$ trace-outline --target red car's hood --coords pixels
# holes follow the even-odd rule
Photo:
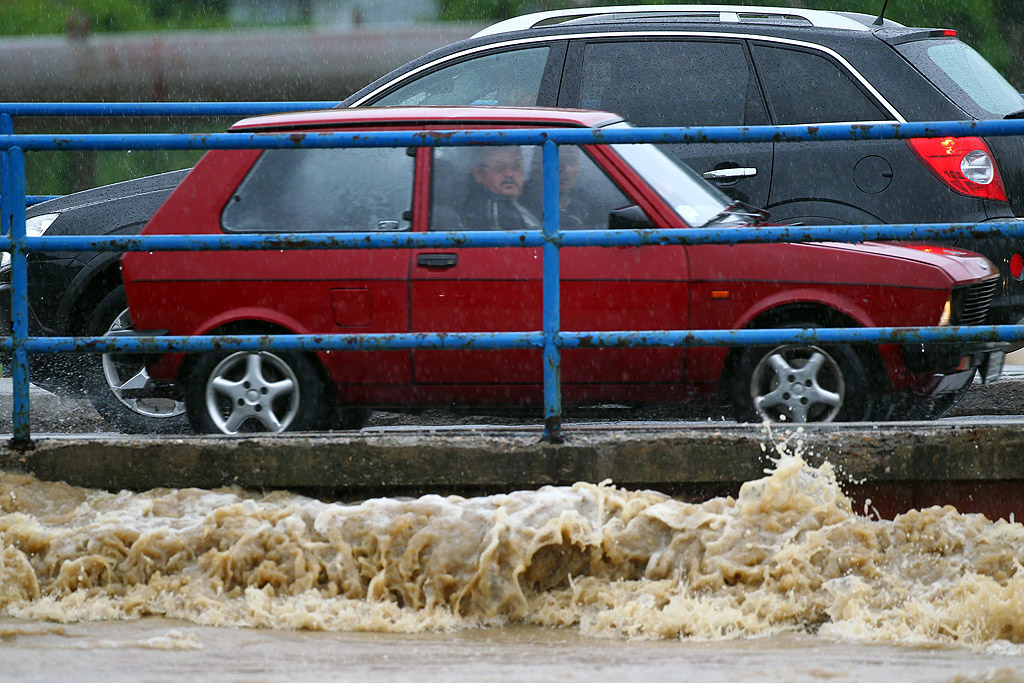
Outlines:
[[[987,258],[974,252],[938,244],[912,243],[862,242],[864,243],[814,243],[807,246],[850,252],[879,254],[912,262],[930,265],[945,271],[957,282],[972,281],[997,274],[998,270]]]

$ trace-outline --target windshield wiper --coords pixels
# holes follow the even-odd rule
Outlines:
[[[764,222],[768,219],[769,215],[767,211],[752,206],[740,200],[736,200],[731,204],[704,223],[700,227],[707,227],[720,222],[730,217],[745,217],[755,219],[755,224],[759,224]]]

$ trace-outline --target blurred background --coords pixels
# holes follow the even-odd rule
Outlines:
[[[470,36],[485,24],[532,11],[617,4],[654,4],[635,0],[604,2],[536,0],[4,0],[0,5],[0,101],[152,101],[339,100],[394,68],[437,47]],[[889,0],[886,17],[908,25],[958,29],[961,39],[976,48],[1018,88],[1024,90],[1024,0]],[[143,175],[192,166],[201,152],[39,152],[27,155],[29,194],[61,194]],[[233,120],[224,118],[19,119],[15,132],[210,132],[224,130]],[[728,4],[785,6],[862,12],[877,15],[885,0],[737,0]]]

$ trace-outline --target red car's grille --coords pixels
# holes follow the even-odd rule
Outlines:
[[[995,295],[999,280],[998,275],[988,279],[957,288],[954,292],[955,315],[953,322],[958,325],[978,325],[983,324],[987,315],[991,302]]]

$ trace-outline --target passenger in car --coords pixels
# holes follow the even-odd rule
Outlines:
[[[521,151],[515,147],[487,147],[476,150],[475,161],[471,171],[473,181],[459,211],[464,230],[530,230],[540,228],[540,220],[520,203],[525,177],[524,164]]]
[[[559,201],[561,229],[598,229],[607,227],[607,213],[602,215],[592,197],[587,196],[579,184],[582,151],[577,146],[564,146],[559,148]]]
[[[621,194],[584,154],[580,147],[575,145],[564,145],[559,147],[559,206],[560,228],[565,230],[584,229],[602,229],[607,227],[609,208],[620,205],[625,202]],[[528,206],[542,206],[543,198],[542,157],[537,153],[532,160],[521,201]]]

